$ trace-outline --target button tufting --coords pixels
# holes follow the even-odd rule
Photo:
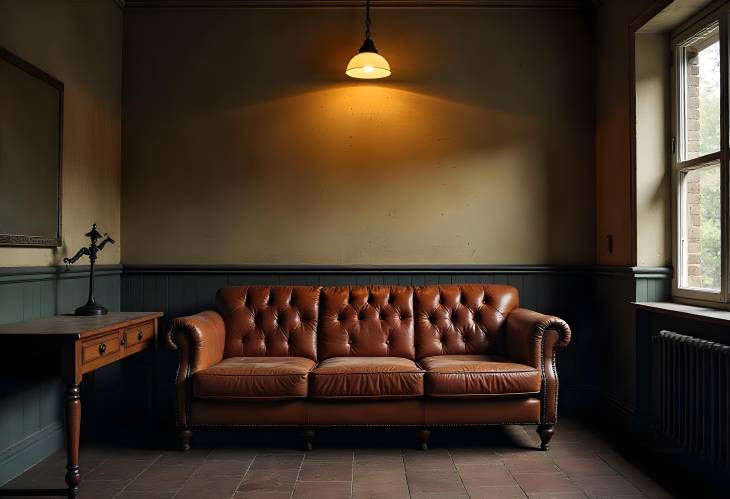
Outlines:
[[[358,319],[361,320],[365,320],[365,316],[364,312],[360,312],[358,315]]]
[[[385,341],[385,344],[388,345],[390,344],[390,340],[389,339]]]

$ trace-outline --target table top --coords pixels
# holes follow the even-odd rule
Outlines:
[[[113,330],[146,321],[156,319],[164,315],[160,312],[111,312],[106,315],[98,316],[85,316],[61,315],[45,318],[0,325],[0,335],[28,335],[81,337]]]

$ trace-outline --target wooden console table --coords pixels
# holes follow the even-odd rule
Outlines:
[[[46,495],[50,493],[72,497],[77,497],[80,480],[79,451],[81,414],[80,385],[83,375],[144,350],[155,349],[157,344],[158,320],[163,314],[158,312],[118,312],[100,316],[83,317],[68,315],[64,315],[24,322],[0,325],[0,335],[12,335],[32,337],[53,337],[59,341],[61,364],[61,373],[66,390],[67,471],[65,478],[67,489],[49,491],[0,489],[0,496],[37,495]]]

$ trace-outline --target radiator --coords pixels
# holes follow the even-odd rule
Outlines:
[[[656,397],[655,401],[656,425],[661,437],[667,439],[681,450],[694,456],[711,465],[724,469],[730,468],[730,346],[668,331],[662,331],[654,339],[653,345],[656,365]]]

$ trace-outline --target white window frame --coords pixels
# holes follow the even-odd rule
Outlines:
[[[720,304],[728,304],[729,291],[728,268],[729,249],[728,212],[728,178],[729,138],[728,117],[728,32],[729,1],[724,3],[688,26],[684,26],[672,34],[671,44],[672,54],[671,84],[672,88],[671,125],[672,134],[671,169],[673,201],[672,216],[672,257],[675,271],[672,282],[673,296],[689,302]],[[719,292],[694,288],[680,287],[681,275],[684,271],[683,249],[686,239],[681,222],[685,218],[681,177],[682,173],[719,160],[720,167],[721,231],[721,288]],[[684,44],[694,35],[716,23],[719,28],[720,52],[720,151],[688,160],[682,161],[685,144],[683,127],[685,106],[683,100],[684,76]]]

